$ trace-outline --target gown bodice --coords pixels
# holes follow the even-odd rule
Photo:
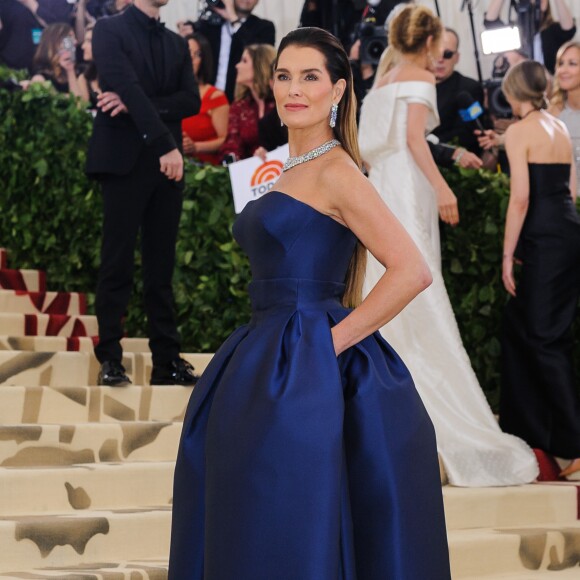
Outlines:
[[[551,164],[541,163],[529,163],[528,166],[530,187],[529,192],[529,205],[522,231],[522,242],[546,234],[552,237],[561,237],[566,241],[573,232],[576,240],[580,229],[580,219],[570,194],[569,184],[570,172],[570,164],[558,163]]]
[[[424,81],[407,81],[388,84],[373,90],[367,95],[362,105],[359,129],[361,153],[362,158],[372,166],[382,157],[386,154],[407,149],[407,109],[409,104],[414,103],[424,104],[429,110],[426,133],[432,131],[439,123],[439,118],[436,101],[436,90],[435,85]]]
[[[247,204],[235,223],[233,229],[234,237],[249,257],[253,281],[280,279],[300,279],[344,283],[349,263],[356,244],[356,238],[350,230],[335,220],[296,198],[278,191],[272,191],[262,197]]]

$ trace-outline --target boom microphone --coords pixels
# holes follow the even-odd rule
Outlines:
[[[476,100],[468,92],[464,91],[457,95],[457,99],[456,102],[459,110],[459,114],[462,120],[467,123],[474,123],[479,130],[484,133],[485,129],[479,118],[483,115],[483,109],[480,103]]]

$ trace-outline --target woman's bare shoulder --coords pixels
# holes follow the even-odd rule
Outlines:
[[[435,78],[434,74],[427,70],[414,66],[397,66],[383,76],[374,88],[378,88],[388,84],[398,83],[399,82],[412,82],[416,81],[420,82],[424,82],[435,85]]]

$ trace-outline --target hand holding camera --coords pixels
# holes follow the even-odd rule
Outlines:
[[[218,14],[223,19],[232,23],[238,21],[239,21],[235,8],[234,4],[234,0],[207,0],[207,5],[213,12]]]

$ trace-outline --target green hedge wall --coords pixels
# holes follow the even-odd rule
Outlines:
[[[9,248],[13,267],[46,269],[50,289],[87,292],[92,305],[98,265],[101,222],[101,202],[97,184],[88,180],[83,173],[87,140],[91,129],[91,117],[71,98],[55,95],[43,85],[35,85],[25,92],[0,91],[0,245]],[[250,312],[246,289],[250,277],[247,260],[230,236],[234,215],[228,176],[225,169],[188,164],[186,171],[185,201],[177,247],[177,263],[174,288],[184,351],[213,351],[234,328],[248,320]],[[502,308],[507,297],[501,282],[502,230],[510,184],[505,176],[481,172],[449,170],[446,177],[459,199],[461,222],[456,228],[442,226],[443,267],[447,286],[465,344],[475,370],[492,406],[496,406],[499,381],[499,337]],[[141,280],[137,272],[134,296],[127,315],[127,332],[135,336],[145,336],[145,320],[141,299]]]

